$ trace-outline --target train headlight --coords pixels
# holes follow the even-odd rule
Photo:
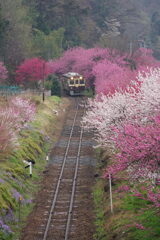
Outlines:
[[[82,78],[84,77],[80,76],[80,80],[84,79]]]

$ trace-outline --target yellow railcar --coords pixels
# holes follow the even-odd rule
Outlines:
[[[86,87],[86,81],[83,76],[78,73],[73,72],[69,72],[65,74],[63,74],[62,78],[62,82],[63,90],[68,94],[71,96],[79,95],[83,95],[83,93]]]

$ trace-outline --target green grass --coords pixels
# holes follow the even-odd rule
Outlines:
[[[92,89],[87,89],[83,91],[83,95],[87,97],[92,98],[94,97],[94,94]]]
[[[123,208],[130,212],[134,214],[132,220],[128,219],[128,224],[129,222],[131,226],[128,230],[129,236],[128,240],[130,238],[134,240],[140,240],[138,239],[149,240],[155,240],[160,239],[160,220],[159,210],[154,207],[150,202],[146,200],[140,199],[132,195],[127,194],[124,199],[123,204]],[[140,229],[135,225],[137,224],[141,224],[144,228],[145,229]]]
[[[106,236],[105,225],[106,220],[104,208],[104,199],[103,184],[102,180],[98,180],[94,188],[93,194],[94,200],[95,211],[96,219],[95,221],[96,231],[94,235],[94,239],[97,240],[106,240]]]

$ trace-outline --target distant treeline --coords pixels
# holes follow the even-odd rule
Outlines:
[[[0,59],[8,68],[10,75],[10,82],[14,77],[15,68],[26,58],[41,57],[47,60],[59,57],[63,51],[75,46],[92,47],[96,46],[114,48],[118,48],[123,51],[129,51],[132,41],[132,48],[146,45],[158,51],[160,43],[160,16],[156,9],[158,9],[158,0],[151,1],[144,5],[145,0],[125,0],[121,1],[115,0],[67,0],[19,0],[0,0]]]

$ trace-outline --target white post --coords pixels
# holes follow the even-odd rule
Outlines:
[[[47,155],[46,157],[46,161],[48,161],[49,160],[49,156]]]
[[[29,163],[30,176],[31,178],[32,176],[32,162]]]
[[[110,195],[110,201],[111,213],[113,213],[113,204],[112,193],[112,189],[111,178],[111,174],[109,174],[109,181]]]

